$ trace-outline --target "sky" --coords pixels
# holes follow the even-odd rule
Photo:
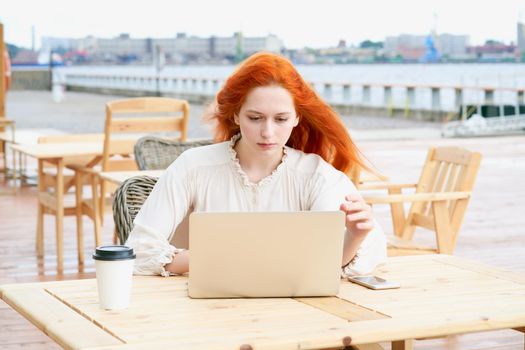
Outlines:
[[[500,40],[507,43],[516,42],[516,22],[525,22],[525,0],[505,0],[493,1],[471,0],[364,0],[360,1],[348,0],[260,0],[256,1],[210,0],[147,0],[138,2],[118,0],[92,0],[86,1],[64,0],[0,0],[0,20],[4,25],[4,34],[6,42],[25,47],[31,47],[31,30],[35,28],[35,46],[40,48],[41,36],[80,38],[90,35],[97,37],[111,38],[127,32],[134,38],[170,38],[180,32],[199,37],[220,36],[230,36],[239,30],[247,37],[275,34],[282,39],[286,48],[310,47],[315,48],[336,46],[340,39],[355,45],[366,39],[381,41],[387,36],[403,34],[417,34],[424,35],[435,29],[437,33],[447,33],[470,36],[470,44],[482,44],[488,39]]]

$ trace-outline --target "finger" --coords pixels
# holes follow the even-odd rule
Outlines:
[[[359,211],[361,212],[354,213],[346,216],[347,221],[354,222],[359,221],[370,220],[370,214],[364,211]]]
[[[364,202],[363,198],[358,194],[348,194],[350,195],[346,195],[345,198],[347,201],[354,202]]]
[[[344,203],[346,212],[351,212],[364,211],[371,212],[371,208],[368,204],[361,202],[346,202],[348,203]]]
[[[360,229],[361,230],[370,230],[374,228],[374,224],[373,221],[367,221],[363,222],[360,222],[356,224],[356,228]]]

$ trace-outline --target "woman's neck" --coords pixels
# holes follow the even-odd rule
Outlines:
[[[282,149],[278,153],[266,155],[259,155],[249,151],[240,138],[234,146],[241,168],[246,174],[251,182],[256,183],[268,176],[278,167],[282,160],[284,152]]]

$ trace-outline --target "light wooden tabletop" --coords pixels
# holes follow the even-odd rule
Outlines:
[[[73,156],[80,156],[101,155],[103,151],[103,142],[75,142],[73,143],[50,143],[26,145],[12,145],[12,149],[37,159],[42,159],[63,158]]]
[[[134,277],[131,307],[122,311],[104,311],[98,307],[96,280],[84,280],[5,285],[0,288],[0,297],[64,348],[93,349],[133,349],[156,348],[197,349],[237,349],[245,343],[256,349],[309,349],[342,347],[344,338],[351,337],[352,345],[509,328],[525,330],[525,277],[452,256],[440,255],[389,258],[385,266],[379,268],[376,275],[402,283],[400,289],[374,291],[342,280],[339,297],[322,298],[211,299],[197,300],[187,298],[187,277]]]
[[[133,177],[138,176],[149,176],[159,178],[163,174],[165,170],[137,170],[133,171],[122,171],[102,172],[98,174],[101,178],[116,184],[120,184],[126,180]]]

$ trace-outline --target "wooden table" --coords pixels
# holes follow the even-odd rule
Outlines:
[[[525,332],[525,277],[445,254],[388,258],[387,264],[377,270],[376,275],[401,282],[401,289],[373,291],[343,280],[338,298],[310,298],[222,299],[194,300],[187,298],[187,277],[134,277],[131,307],[122,311],[106,311],[99,309],[96,284],[96,280],[84,280],[8,285],[0,287],[0,297],[64,348],[89,349],[236,349],[247,343],[254,349],[300,349],[339,348],[343,346],[392,341],[394,349],[411,349],[414,338],[428,337],[511,328]]]
[[[63,270],[63,219],[65,211],[64,206],[64,169],[66,165],[64,159],[68,157],[77,156],[93,156],[93,163],[96,163],[102,154],[104,144],[95,142],[86,142],[84,143],[55,143],[24,145],[12,145],[12,149],[20,153],[34,158],[38,160],[38,187],[39,191],[38,196],[38,205],[39,217],[41,217],[40,213],[50,210],[56,214],[56,225],[57,265],[57,270],[60,274]],[[44,178],[43,174],[44,162],[54,164],[56,168],[57,183],[55,193],[52,194],[45,190],[45,184],[40,180]],[[38,220],[37,227],[37,252],[42,255],[43,249],[43,224],[42,220]]]
[[[118,185],[130,178],[137,176],[149,176],[159,178],[163,174],[165,170],[137,170],[133,171],[123,171],[101,172],[98,176],[103,179]]]

